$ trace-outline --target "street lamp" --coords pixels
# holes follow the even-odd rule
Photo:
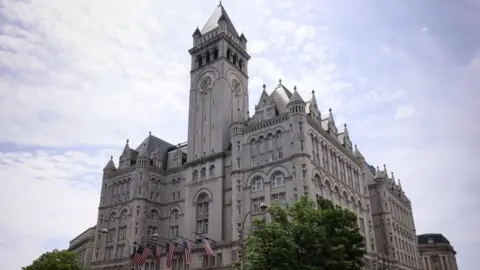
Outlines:
[[[242,251],[242,255],[240,259],[240,270],[243,270],[244,268],[244,253],[243,255],[244,245],[243,238],[244,228],[245,222],[247,218],[253,211],[253,209],[250,209],[245,215],[241,225],[240,232],[240,247]],[[263,212],[264,211],[268,208],[268,204],[264,202],[260,204],[260,208]]]

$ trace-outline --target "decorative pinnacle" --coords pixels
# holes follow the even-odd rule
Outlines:
[[[126,141],[127,145],[129,143],[129,139],[127,139]]]
[[[151,131],[149,131],[149,136],[151,136]]]
[[[315,90],[312,90],[311,94],[312,92],[312,95],[315,94]]]
[[[282,83],[282,79],[280,77],[279,81],[280,85]]]
[[[113,156],[111,156],[111,160],[113,160]]]
[[[344,123],[344,127],[346,128],[347,127],[347,123]]]
[[[357,145],[356,144],[354,145],[357,150]]]
[[[294,87],[294,91],[297,91],[297,87],[295,85]]]
[[[383,168],[384,166],[384,170],[386,170],[386,165],[384,163]]]
[[[265,90],[266,89],[266,85],[264,83],[263,85],[263,89]]]
[[[330,107],[329,110],[330,114],[332,111],[332,109]]]

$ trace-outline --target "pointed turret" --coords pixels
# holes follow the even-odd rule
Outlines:
[[[129,139],[127,139],[126,142],[126,144],[122,153],[122,156],[126,156],[130,154],[131,152],[131,150],[129,146]]]
[[[327,126],[328,130],[327,131],[334,136],[337,136],[338,132],[335,122],[332,110],[333,109],[329,108],[329,115],[327,119]]]
[[[197,38],[197,37],[201,36],[201,33],[198,27],[197,25],[197,27],[193,34],[192,35],[193,38]]]
[[[294,92],[292,96],[291,96],[289,101],[287,105],[288,106],[295,103],[296,104],[301,104],[305,105],[305,102],[299,94],[295,85],[294,87]]]
[[[223,21],[226,25],[226,29],[237,37],[239,37],[238,33],[235,28],[226,11],[222,4],[219,4],[212,14],[203,28],[202,27],[201,33],[202,35],[207,33],[219,27],[219,22]]]
[[[111,158],[104,168],[103,170],[106,171],[112,171],[116,170],[116,167],[113,161],[113,156],[111,156]]]
[[[319,121],[321,121],[321,114],[319,109],[318,106],[315,95],[315,91],[313,89],[312,91],[312,96],[308,106],[308,111],[311,117],[316,120]]]
[[[240,36],[240,40],[244,42],[247,42],[247,40],[243,32],[242,32]]]
[[[359,159],[364,159],[362,160],[366,159],[364,157],[358,148],[356,144],[355,147],[355,148],[353,153],[356,158]]]
[[[340,134],[339,139],[341,139],[341,144],[346,148],[350,150],[352,150],[352,144],[351,140],[349,136],[348,128],[346,122],[344,125],[344,129],[343,133]]]
[[[374,180],[382,179],[382,177],[383,179],[382,174],[378,166],[377,165],[376,172],[374,178]]]

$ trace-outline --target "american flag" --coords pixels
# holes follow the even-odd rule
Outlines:
[[[214,253],[210,245],[209,241],[205,238],[203,238],[203,244],[205,251],[208,254],[206,255],[213,256],[214,254]]]
[[[185,240],[183,240],[183,244],[185,253],[185,263],[188,265],[191,261],[191,257],[192,251],[190,243]]]
[[[167,261],[166,262],[167,268],[170,268],[172,265],[175,248],[175,246],[174,244],[170,242],[169,245],[167,257]]]
[[[132,258],[132,266],[139,266],[141,267],[146,261],[147,260],[150,249],[147,248],[142,246],[139,246],[134,253],[133,257]]]
[[[156,263],[160,263],[161,257],[161,251],[162,251],[160,246],[157,245],[155,248],[155,255],[154,253],[155,261]]]

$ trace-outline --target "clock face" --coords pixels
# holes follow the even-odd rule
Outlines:
[[[209,76],[205,76],[205,77],[201,79],[200,86],[201,90],[206,90],[210,88],[211,88],[212,82],[212,78]]]
[[[232,93],[236,94],[234,95],[239,95],[241,91],[241,87],[240,83],[237,79],[233,79],[231,82],[231,87]]]

